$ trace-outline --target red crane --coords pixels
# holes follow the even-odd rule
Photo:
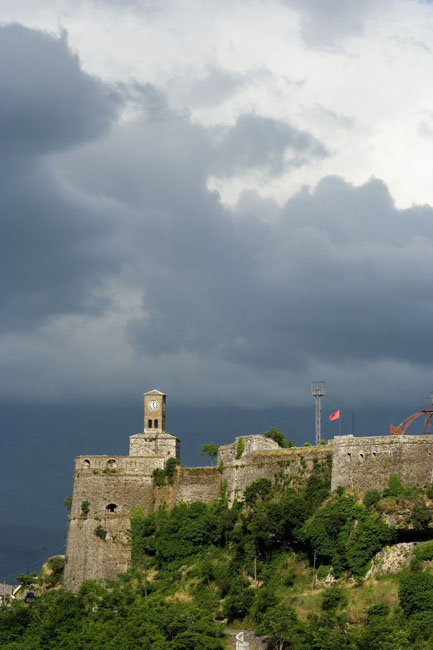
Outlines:
[[[423,434],[425,435],[430,433],[430,421],[433,416],[433,408],[425,408],[413,414],[408,417],[404,420],[397,426],[390,424],[389,429],[389,435],[404,435],[407,429],[414,420],[422,415],[426,416],[425,417],[425,422]]]

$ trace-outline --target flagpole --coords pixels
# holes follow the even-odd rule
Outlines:
[[[339,434],[341,437],[341,416],[338,420],[339,424]]]

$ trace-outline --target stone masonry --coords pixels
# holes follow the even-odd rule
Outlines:
[[[334,438],[331,444],[320,446],[282,449],[275,442],[260,435],[245,436],[219,448],[217,467],[177,468],[173,482],[160,487],[155,485],[153,475],[154,469],[163,469],[168,458],[179,458],[179,439],[165,432],[165,395],[156,390],[144,395],[144,432],[130,436],[130,456],[80,456],[75,459],[75,475],[66,554],[65,589],[76,590],[85,579],[114,578],[130,566],[130,513],[132,508],[140,507],[150,514],[164,503],[170,507],[180,502],[211,501],[219,496],[224,485],[231,503],[236,498],[241,498],[246,487],[259,478],[279,479],[283,478],[294,486],[301,484],[311,474],[316,463],[332,463],[332,490],[340,486],[365,490],[374,488],[382,490],[387,484],[390,474],[396,474],[405,485],[423,486],[433,481],[433,436],[379,436],[360,438],[341,436]]]

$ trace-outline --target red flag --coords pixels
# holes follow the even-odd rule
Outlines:
[[[337,410],[337,411],[330,415],[329,418],[330,421],[336,420],[340,418],[340,410]]]

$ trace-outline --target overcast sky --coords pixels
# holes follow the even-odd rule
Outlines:
[[[47,403],[106,401],[119,404],[155,387],[169,394],[171,401],[188,406],[229,404],[250,407],[310,405],[310,380],[325,380],[330,392],[353,405],[411,403],[433,390],[432,326],[433,318],[433,4],[418,0],[46,0],[2,0],[0,35],[1,277],[1,400]]]

